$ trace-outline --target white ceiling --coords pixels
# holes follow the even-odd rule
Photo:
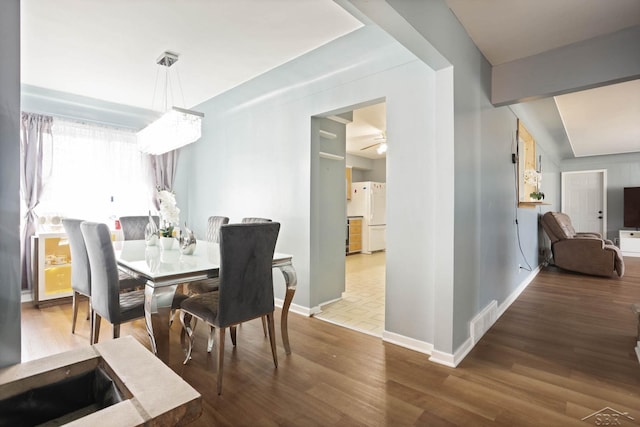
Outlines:
[[[166,50],[180,54],[178,63],[174,65],[180,80],[183,96],[178,91],[174,92],[175,105],[190,108],[362,26],[360,22],[331,0],[55,0],[21,0],[21,83],[148,109],[161,109],[162,105],[152,105],[158,68],[164,73],[164,68],[156,65],[156,59]]]
[[[386,157],[386,153],[378,153],[377,150],[380,144],[387,142],[386,133],[386,106],[385,102],[358,109],[353,111],[353,121],[346,126],[346,149],[347,153],[358,156],[373,159],[380,159]]]
[[[174,104],[189,108],[361,27],[361,23],[331,0],[55,0],[21,0],[22,83],[30,85],[148,109],[162,109],[153,103],[158,67],[156,60],[162,52],[169,50],[181,54],[178,63],[171,68],[178,73],[183,94],[174,95]],[[449,6],[488,60],[495,65],[640,24],[640,0],[446,0]],[[604,95],[605,88],[596,92],[583,94],[578,102],[582,110],[571,113],[575,106],[571,94],[557,97],[555,105],[559,111],[575,155],[589,155],[629,151],[629,139],[637,141],[638,131],[631,119],[621,124],[618,109],[586,110],[600,106],[600,100],[618,95]],[[640,102],[640,87],[636,83],[619,92],[626,97],[625,105],[613,99],[612,104],[637,106]],[[363,127],[384,128],[379,119],[365,119]]]
[[[640,0],[617,0],[613,1],[589,0],[446,0],[449,6],[474,42],[492,65],[498,65],[592,38],[601,36],[640,24]],[[640,84],[636,81],[555,97],[555,103],[575,157],[605,154],[626,153],[640,150]]]

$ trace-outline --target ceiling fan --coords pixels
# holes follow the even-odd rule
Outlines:
[[[362,151],[366,150],[373,147],[378,147],[377,150],[378,154],[382,154],[386,152],[387,150],[387,142],[386,133],[385,131],[381,131],[379,135],[374,138],[375,141],[380,141],[373,144],[372,144],[360,149]]]

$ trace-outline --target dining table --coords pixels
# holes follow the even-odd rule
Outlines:
[[[123,240],[114,242],[114,250],[119,269],[132,276],[146,281],[144,310],[146,327],[151,343],[152,351],[163,361],[168,364],[170,351],[170,341],[169,337],[171,322],[172,301],[179,285],[201,280],[217,277],[220,269],[220,255],[219,244],[206,241],[197,241],[194,252],[189,255],[180,252],[177,240],[173,249],[165,249],[157,245],[148,246],[146,240]],[[279,270],[283,275],[286,287],[285,296],[281,312],[281,335],[286,354],[291,354],[288,332],[288,313],[297,286],[297,275],[292,263],[292,255],[275,252],[273,258],[273,267]]]

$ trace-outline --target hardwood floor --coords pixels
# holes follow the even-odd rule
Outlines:
[[[627,272],[623,279],[606,279],[561,272],[551,268],[542,271],[456,369],[430,363],[426,355],[383,342],[378,338],[315,319],[289,314],[289,327],[293,354],[286,356],[278,333],[279,367],[274,370],[268,340],[263,335],[260,320],[243,324],[238,330],[238,345],[234,349],[227,338],[222,396],[216,395],[214,361],[206,352],[205,328],[198,327],[193,359],[183,367],[179,339],[179,323],[172,327],[171,368],[203,394],[204,412],[193,426],[484,426],[566,426],[605,425],[604,413],[609,413],[611,425],[640,425],[640,365],[634,351],[636,324],[629,305],[640,300],[640,258],[626,258]],[[29,360],[88,343],[88,322],[79,317],[76,335],[70,334],[71,314],[70,305],[37,309],[25,305],[23,312],[23,360]],[[144,322],[137,321],[122,326],[121,334],[132,334],[148,348]],[[110,328],[103,324],[101,340],[108,339]],[[604,409],[599,418],[581,419]]]

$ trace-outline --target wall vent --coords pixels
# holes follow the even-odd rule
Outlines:
[[[470,325],[470,335],[475,345],[497,320],[498,307],[497,300],[492,300],[486,307],[471,320]]]

